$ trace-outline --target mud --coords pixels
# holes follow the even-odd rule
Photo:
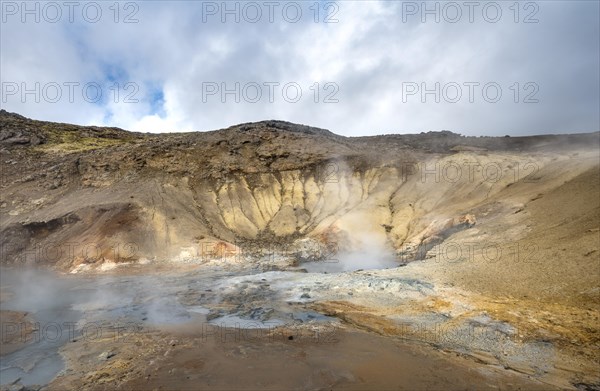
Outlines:
[[[3,310],[21,308],[36,325],[20,347],[3,353],[1,375],[3,388],[14,382],[30,387],[45,386],[49,389],[328,389],[541,389],[559,388],[539,371],[525,369],[535,364],[539,370],[553,365],[553,350],[551,346],[524,345],[514,339],[512,327],[484,317],[469,320],[487,331],[476,337],[451,333],[450,327],[431,334],[431,326],[448,319],[444,311],[426,312],[396,320],[368,314],[374,309],[323,300],[351,294],[355,299],[386,298],[404,306],[434,296],[436,287],[419,279],[387,278],[385,270],[359,271],[329,274],[197,266],[167,273],[161,269],[148,268],[142,273],[134,267],[96,275],[70,275],[8,269],[2,269]],[[3,317],[3,338],[19,339],[13,328],[23,323]],[[494,359],[493,352],[514,349],[504,362]],[[408,327],[408,322],[426,327],[423,331]],[[490,335],[504,337],[494,342]],[[470,324],[461,320],[463,328]]]

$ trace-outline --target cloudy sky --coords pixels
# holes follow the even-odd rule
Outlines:
[[[214,1],[26,2],[1,0],[1,56],[2,108],[33,118],[81,124],[107,125],[145,132],[211,130],[244,122],[277,119],[323,127],[347,136],[389,133],[409,133],[447,129],[467,135],[514,135],[595,131],[600,129],[600,41],[599,1],[478,2],[336,1]]]

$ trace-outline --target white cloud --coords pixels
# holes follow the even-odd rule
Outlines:
[[[296,23],[287,22],[282,14],[283,2],[274,10],[274,23],[269,23],[266,7],[259,23],[233,22],[231,14],[227,23],[221,23],[221,15],[207,15],[206,8],[223,2],[137,2],[137,9],[120,6],[119,21],[134,10],[139,23],[115,23],[111,3],[102,3],[103,15],[98,23],[89,23],[76,12],[76,24],[65,19],[58,23],[21,22],[20,15],[3,14],[1,41],[3,108],[34,118],[67,122],[116,126],[139,131],[171,131],[208,130],[245,122],[273,118],[325,127],[337,133],[351,135],[448,129],[468,134],[523,134],[598,130],[600,126],[598,2],[539,2],[535,15],[540,23],[516,23],[508,3],[502,3],[503,17],[498,23],[485,22],[479,8],[475,10],[475,23],[468,23],[466,11],[459,23],[435,22],[420,23],[420,15],[402,15],[407,6],[423,4],[419,2],[353,1],[332,4],[320,1],[319,24],[313,21],[315,2],[302,3],[303,17]],[[467,86],[459,103],[435,102],[431,94],[423,104],[420,93],[403,102],[402,85],[407,82],[425,83],[431,89],[435,83],[495,82],[502,87],[502,99],[496,103],[488,103],[478,89],[473,103],[467,101]],[[86,101],[79,90],[71,103],[66,97],[55,103],[35,102],[31,96],[5,95],[8,82],[31,86],[35,83],[99,82],[104,98],[95,104]],[[254,90],[246,83],[259,83],[263,98],[254,104],[241,97],[239,104],[230,93],[223,103],[219,93],[203,97],[203,87],[209,82],[232,89],[237,81],[252,98]],[[293,81],[302,88],[302,98],[293,104],[282,97],[282,86]],[[524,88],[526,82],[537,82],[539,103],[522,103],[529,90]],[[338,23],[323,23],[325,6],[337,10]],[[128,81],[140,88],[132,97],[139,103],[125,103]],[[272,102],[265,82],[278,82]],[[519,103],[513,102],[515,92],[510,87],[519,82]],[[323,101],[334,89],[337,104]],[[533,10],[520,9],[520,21]],[[318,100],[315,104],[315,83],[319,83]],[[115,82],[119,89],[118,100],[114,90]],[[325,90],[325,82],[336,83]]]

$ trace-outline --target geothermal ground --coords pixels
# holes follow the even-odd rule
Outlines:
[[[86,127],[37,121],[0,110],[0,225],[1,239],[0,313],[2,326],[0,378],[2,389],[94,390],[133,389],[461,390],[500,389],[505,390],[600,389],[600,261],[600,162],[599,133],[526,137],[466,137],[450,132],[346,138],[321,129],[278,121],[245,124],[211,132],[150,135],[109,128]]]

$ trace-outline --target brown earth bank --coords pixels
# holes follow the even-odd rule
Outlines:
[[[76,343],[66,351],[70,370],[55,380],[48,389],[111,390],[115,389],[192,390],[198,389],[217,390],[363,390],[367,389],[388,390],[465,390],[469,389],[500,390],[550,390],[559,388],[537,381],[531,377],[497,367],[483,365],[447,352],[434,351],[418,345],[342,328],[318,331],[278,329],[260,332],[222,329],[217,332],[203,333],[201,326],[162,330],[128,337],[127,343],[101,342]]]
[[[330,358],[364,350],[371,343],[382,348],[382,356],[371,360],[388,369],[383,377],[357,357],[348,364],[350,382],[336,377],[333,363],[322,376],[311,372],[315,361],[294,363],[293,376],[274,375],[272,385],[281,384],[301,388],[373,386],[435,388],[445,382],[471,388],[496,387],[472,374],[452,378],[466,368],[444,372],[439,383],[426,383],[427,364],[409,366],[403,353],[387,360],[385,342],[405,338],[425,343],[433,356],[437,350],[459,353],[467,363],[486,363],[489,371],[501,368],[515,376],[559,388],[600,388],[600,260],[600,133],[519,137],[465,137],[449,131],[350,138],[312,127],[273,120],[246,124],[209,132],[158,134],[134,133],[115,128],[88,127],[31,120],[2,110],[0,114],[0,264],[16,268],[41,267],[83,276],[159,273],[178,270],[185,273],[216,267],[243,275],[267,272],[266,280],[285,272],[296,298],[319,312],[339,318],[346,324],[344,347],[319,350]],[[499,338],[441,341],[435,327],[460,331],[473,325],[501,332]],[[222,376],[230,370],[252,379],[244,358],[221,369],[212,367],[203,385],[219,388],[236,387]],[[248,282],[235,281],[230,285],[234,291],[223,300],[238,307],[264,306],[267,298],[248,293]],[[137,379],[108,376],[106,385],[149,387],[139,367]],[[85,383],[77,369],[72,375],[55,379],[77,386],[100,384],[93,379]],[[281,358],[300,353],[287,345],[277,354],[277,343],[259,348]],[[408,366],[417,377],[395,377],[387,361]],[[171,380],[173,374],[158,370],[164,389],[189,385]],[[551,352],[539,363],[530,357],[540,351]],[[201,350],[189,336],[190,352]],[[314,383],[298,384],[305,373]],[[79,360],[67,359],[69,367],[80,365]],[[530,383],[508,389],[530,389]],[[192,361],[193,352],[179,355]],[[367,330],[373,334],[355,333],[355,329]],[[279,361],[267,359],[264,368]]]

